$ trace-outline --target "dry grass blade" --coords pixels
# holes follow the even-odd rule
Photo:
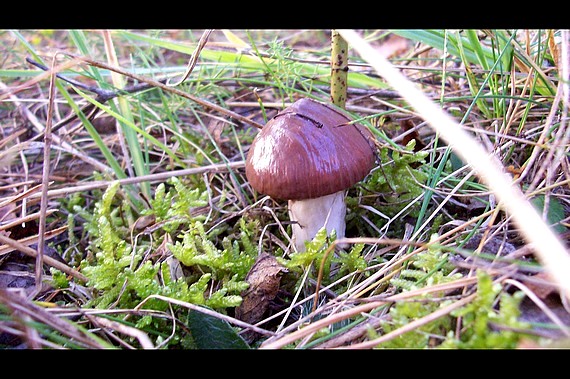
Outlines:
[[[83,333],[71,323],[55,315],[53,315],[41,307],[27,300],[14,291],[4,289],[0,288],[0,303],[4,304],[14,313],[19,313],[24,314],[31,319],[42,323],[54,329],[54,330],[83,345],[87,348],[101,348],[103,347],[89,336]],[[24,327],[29,328],[29,326]]]
[[[148,300],[153,299],[158,299],[163,301],[181,306],[199,312],[215,317],[228,322],[237,326],[254,331],[263,335],[273,335],[273,333],[264,329],[258,327],[247,323],[232,317],[225,315],[219,313],[197,305],[190,303],[167,297],[159,295],[151,295],[141,302],[135,309],[136,310],[140,309]]]
[[[17,225],[25,224],[26,223],[36,219],[39,218],[40,213],[32,213],[22,217],[21,217],[13,221],[8,222],[2,225],[0,225],[0,231],[4,231],[13,227]],[[46,211],[46,216],[48,216],[53,214],[58,211],[55,209],[50,209]],[[0,249],[0,255],[2,254]]]
[[[310,324],[305,327],[287,335],[271,338],[264,342],[260,347],[262,349],[278,349],[283,347],[334,323],[372,310],[386,304],[412,298],[430,293],[436,293],[449,291],[464,287],[473,284],[478,280],[474,277],[457,279],[452,282],[442,284],[389,296],[379,296],[382,300],[368,299],[372,302],[367,303],[336,313],[325,318]]]
[[[531,291],[528,287],[521,283],[517,281],[510,279],[506,279],[505,283],[511,284],[515,286],[524,292],[544,313],[546,315],[554,322],[567,337],[570,337],[570,333],[564,324],[557,315],[553,312],[542,302],[538,296]]]
[[[24,106],[24,102],[9,92],[10,88],[0,81],[0,89],[6,90],[10,97],[10,101],[12,101],[22,114],[23,116],[27,118],[32,125],[42,134],[44,133],[44,127],[43,123],[39,121],[35,114],[31,112],[28,107]],[[70,152],[92,166],[103,172],[110,172],[111,170],[109,167],[76,149],[67,142],[62,140],[56,135],[52,135],[53,141],[62,148]]]
[[[334,251],[335,247],[343,243],[363,243],[380,244],[384,244],[396,246],[407,246],[405,245],[422,247],[424,244],[406,241],[399,240],[385,239],[361,238],[343,238],[334,241],[327,249],[324,254],[319,268],[315,292],[314,299],[319,297],[320,286],[323,278],[324,266],[327,259],[330,253]],[[316,301],[313,308],[313,312],[316,311]]]
[[[179,85],[185,81],[194,69],[198,60],[198,55],[199,57],[200,52],[205,46],[211,33],[213,32],[213,29],[206,29],[203,33],[199,41],[198,45],[192,55],[188,64],[185,72],[180,79],[176,82],[171,84],[167,82],[167,85],[174,87]]]
[[[155,347],[150,339],[147,334],[138,329],[122,324],[118,322],[107,319],[103,317],[91,316],[87,316],[90,321],[97,325],[97,324],[104,328],[108,328],[137,339],[143,349],[155,349]]]
[[[372,340],[350,345],[345,348],[356,349],[364,349],[373,348],[381,343],[388,341],[396,337],[435,320],[448,314],[454,310],[459,308],[471,302],[476,296],[476,293],[466,297],[440,309],[424,317],[415,320],[398,329]]]
[[[477,173],[488,185],[501,201],[502,205],[520,227],[521,232],[526,238],[535,247],[538,258],[560,286],[560,291],[570,298],[570,257],[565,247],[561,241],[545,223],[533,207],[527,200],[521,190],[513,185],[512,179],[504,173],[504,167],[495,159],[475,140],[463,130],[461,126],[449,117],[442,109],[438,107],[397,70],[353,30],[341,30],[341,34],[358,53],[395,89],[399,92],[438,133],[444,138],[457,154],[475,169]]]
[[[111,30],[11,31],[1,36],[6,59],[0,74],[0,192],[0,280],[0,348],[64,349],[183,349],[236,346],[253,349],[379,349],[518,348],[528,338],[540,345],[570,335],[570,265],[568,257],[570,181],[568,109],[570,64],[567,30],[527,30],[335,30],[351,50],[347,89],[340,99],[347,111],[372,134],[376,157],[375,167],[347,192],[346,238],[315,238],[300,255],[293,243],[285,203],[254,190],[245,174],[245,159],[262,125],[301,97],[331,102],[334,83],[331,67],[331,30],[201,30]],[[268,272],[252,266],[260,254],[272,254],[287,270],[263,293],[262,307],[251,294],[253,271],[266,285]],[[245,299],[261,312],[253,317]]]
[[[44,232],[44,242],[57,236],[67,231],[67,226],[63,226],[52,230],[48,230]],[[12,240],[24,246],[29,246],[33,244],[38,244],[38,234],[26,237],[16,240]],[[0,246],[0,256],[12,251],[17,250],[17,247],[11,246],[13,245],[6,245]],[[29,218],[34,215],[29,215],[28,217],[24,217],[15,222],[6,225],[15,225],[21,224],[24,220],[37,218],[38,217]],[[49,212],[50,215],[55,212]],[[36,216],[38,214],[33,214]]]
[[[0,208],[1,208],[7,205],[23,199],[29,198],[31,196],[35,194],[39,197],[42,196],[37,192],[42,190],[41,189],[41,184],[39,184],[34,186],[15,196],[7,198],[1,201],[0,202]]]
[[[155,87],[160,88],[167,92],[170,92],[193,101],[203,106],[219,112],[240,121],[253,126],[259,129],[263,128],[263,126],[255,121],[210,102],[164,84],[158,81],[147,78],[140,75],[134,74],[113,66],[105,64],[104,63],[95,61],[86,57],[76,56],[72,54],[67,54],[76,59],[79,59],[89,64],[99,68],[107,69],[113,72],[118,73],[136,80],[146,83]]]
[[[207,173],[215,173],[226,172],[230,170],[240,168],[245,166],[245,162],[241,161],[224,164],[219,164],[207,165],[200,167],[187,169],[175,170],[154,174],[116,180],[121,185],[145,182],[160,182],[172,177],[178,177],[188,175],[193,175]],[[68,185],[64,188],[48,190],[47,194],[48,198],[66,197],[74,193],[98,189],[106,188],[113,182],[109,181],[95,181],[93,182],[85,182],[76,186]],[[0,206],[27,197],[30,199],[36,199],[41,196],[37,192],[39,185],[24,194],[21,194],[16,197],[10,198],[0,204]]]
[[[56,66],[55,65],[49,70],[22,84],[18,86],[12,87],[8,87],[4,86],[0,87],[4,93],[0,95],[0,101],[21,91],[25,90],[46,79],[56,75],[58,73],[74,66],[78,64],[81,60],[76,58]]]

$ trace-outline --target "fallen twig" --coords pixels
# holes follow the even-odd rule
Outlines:
[[[51,266],[84,282],[88,282],[88,278],[74,269],[48,256],[43,256],[43,263]],[[2,235],[0,233],[0,242],[4,244],[8,245],[21,252],[31,257],[36,258],[38,253],[33,249],[23,244],[18,241]]]

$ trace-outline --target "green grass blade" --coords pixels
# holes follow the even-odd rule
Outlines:
[[[34,48],[30,45],[24,36],[16,30],[12,30],[11,32],[21,43],[25,48],[34,58],[37,62],[39,62],[43,63],[43,61],[40,56],[36,53]]]
[[[471,41],[465,37],[448,35],[449,43],[446,50],[452,55],[457,57],[461,56],[460,45],[463,46],[463,55],[466,62],[484,67],[490,67],[495,63],[496,51],[503,51],[507,49],[503,59],[502,72],[509,72],[511,62],[518,62],[529,68],[534,69],[540,80],[541,85],[537,87],[537,91],[544,96],[553,96],[556,92],[556,87],[544,72],[516,41],[513,33],[509,36],[508,32],[505,31],[501,32],[495,32],[496,37],[506,45],[504,46],[499,45],[496,49],[477,43],[476,46],[479,51],[475,51],[476,47],[472,45]],[[402,37],[431,46],[444,52],[445,42],[445,32],[442,30],[413,30],[407,29],[397,30],[391,30],[391,32]],[[507,47],[507,43],[511,43],[512,47]]]
[[[118,96],[118,102],[120,111],[126,121],[119,121],[120,126],[125,138],[128,148],[128,154],[130,155],[136,176],[146,176],[149,172],[147,162],[144,161],[141,146],[139,143],[136,131],[128,126],[127,123],[134,124],[134,119],[129,101],[129,97],[125,96]],[[114,65],[117,64],[115,49],[110,37],[105,39],[106,49],[110,63]],[[111,78],[115,87],[121,89],[125,87],[125,79],[118,74],[112,72]],[[147,181],[140,184],[142,192],[150,199],[151,194],[150,185]]]
[[[472,48],[479,63],[485,71],[489,71],[489,63],[487,59],[483,50],[483,46],[482,46],[477,34],[476,30],[470,29],[466,29],[465,33],[470,44],[468,45]],[[457,41],[462,41],[459,37]],[[463,51],[463,43],[461,46]]]
[[[32,78],[44,72],[45,71],[39,70],[21,70],[19,69],[15,70],[8,69],[4,70],[0,70],[0,77],[9,79],[20,78]]]
[[[447,37],[448,41],[447,50],[451,55],[458,57],[462,54],[459,50],[463,49],[463,54],[465,58],[465,61],[474,64],[479,64],[479,59],[488,60],[487,65],[490,65],[493,60],[493,54],[488,47],[481,47],[480,55],[474,51],[474,49],[470,42],[467,38],[461,36],[457,37],[452,33],[448,33]],[[391,32],[402,37],[431,46],[442,51],[444,51],[446,40],[446,32],[443,30],[414,30],[404,29],[402,30],[391,30]],[[464,47],[460,48],[460,43]]]
[[[136,175],[141,176],[147,175],[149,172],[143,160],[141,150],[136,133],[122,122],[119,122],[123,131],[128,148],[128,153],[132,161]],[[92,55],[90,50],[89,43],[83,31],[79,30],[70,30],[70,37],[81,54],[88,56]],[[133,122],[133,118],[127,98],[121,96],[118,98],[119,108],[127,120]],[[98,68],[88,66],[89,71],[101,88],[109,88]],[[145,195],[150,196],[150,188],[149,183],[145,182],[140,184],[142,190]],[[111,101],[110,106],[118,113],[115,104]]]
[[[463,43],[461,38],[457,38],[460,57],[463,62],[464,62],[465,70],[471,92],[475,97],[475,102],[487,118],[490,119],[492,118],[492,114],[484,100],[479,98],[480,95],[484,86],[480,86],[476,77],[471,68],[471,64],[467,61],[466,52],[464,48]]]
[[[93,55],[89,47],[89,44],[85,35],[82,30],[70,30],[70,35],[71,39],[74,43],[80,53],[86,56],[91,56]],[[101,72],[98,68],[90,66],[86,66],[87,73],[88,71],[91,77],[101,86],[106,89],[111,88],[106,83]]]
[[[204,48],[200,53],[200,59],[219,63],[223,65],[227,68],[234,66],[240,70],[265,72],[268,66],[273,70],[277,70],[277,62],[275,60],[264,58],[264,62],[255,56],[232,52],[211,50]],[[169,41],[157,38],[140,35],[136,33],[125,31],[117,31],[114,33],[132,41],[144,42],[159,47],[190,55],[194,52],[196,46],[191,46],[178,42]],[[328,85],[330,82],[330,65],[318,65],[310,63],[297,62],[299,75],[315,78],[317,82]],[[386,84],[379,79],[361,73],[353,72],[349,72],[348,81],[348,85],[352,87],[363,88],[387,88]]]
[[[120,122],[125,124],[125,126],[132,130],[136,133],[138,133],[169,155],[170,159],[171,158],[179,164],[183,166],[183,163],[169,148],[154,137],[144,130],[140,128],[132,121],[126,118],[126,117],[101,103],[97,101],[93,98],[84,93],[77,89],[76,92],[86,100],[95,105],[100,109],[104,111],[115,118]]]
[[[68,92],[60,80],[56,80],[56,86],[69,105],[76,114],[91,137],[107,161],[109,165],[118,179],[126,178],[125,173],[111,151],[107,147],[102,139],[94,127],[84,114]],[[33,48],[19,32],[13,31],[13,35],[24,45],[26,49],[33,57],[36,61],[45,65],[45,63]],[[137,190],[130,184],[127,188],[131,201],[138,206],[142,206]],[[76,43],[82,50],[87,46],[84,42],[81,33],[77,31],[72,31]],[[93,76],[101,78],[97,69],[90,72]],[[77,88],[74,89],[79,92]]]
[[[89,134],[113,170],[113,171],[118,179],[122,179],[126,178],[126,176],[122,169],[120,165],[115,158],[113,154],[107,147],[98,132],[87,118],[80,108],[71,97],[68,93],[62,93],[62,94],[72,109],[78,116],[81,121]],[[78,93],[80,93],[78,89]]]

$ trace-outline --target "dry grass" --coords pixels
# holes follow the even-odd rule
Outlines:
[[[206,186],[209,205],[191,210],[193,215],[204,215],[207,231],[219,229],[229,236],[240,217],[260,218],[265,226],[255,242],[260,250],[288,256],[291,251],[285,205],[256,193],[248,186],[244,171],[244,157],[255,134],[276,111],[305,95],[328,101],[327,79],[329,31],[213,31],[206,43],[202,31],[80,32],[53,31],[1,32],[0,41],[5,58],[0,71],[0,264],[1,346],[40,348],[159,348],[187,329],[179,309],[205,311],[193,304],[158,295],[149,296],[133,309],[84,309],[92,289],[77,264],[90,252],[88,232],[70,204],[82,199],[82,208],[91,211],[111,182],[119,181],[125,203],[132,207],[125,240],[137,242],[146,219],[140,214],[159,185],[171,177],[183,178],[188,185]],[[325,254],[332,254],[337,243],[365,244],[362,253],[369,266],[323,285],[321,261],[298,278],[300,285],[277,310],[251,325],[233,317],[233,312],[206,312],[242,330],[252,330],[262,336],[258,348],[373,348],[449,316],[456,336],[466,333],[455,311],[475,301],[478,269],[486,271],[505,293],[524,292],[520,317],[534,324],[532,331],[521,332],[520,347],[546,345],[569,337],[570,266],[567,248],[570,170],[568,164],[569,41],[567,31],[520,31],[507,43],[513,56],[510,71],[502,75],[479,55],[474,42],[471,57],[460,57],[386,31],[341,31],[351,49],[347,109],[374,132],[378,146],[401,152],[406,141],[416,138],[417,150],[428,154],[420,169],[429,175],[421,193],[395,214],[385,214],[386,194],[366,191],[366,183],[350,191],[353,202],[347,238],[331,244]],[[433,248],[446,252],[462,277],[402,292],[392,283],[416,256]],[[427,300],[442,306],[386,334],[382,326],[391,318],[389,308],[395,304]],[[170,335],[158,338],[125,322],[144,313],[170,322]],[[72,284],[66,291],[49,286],[50,266],[66,273]],[[169,311],[152,311],[142,306],[151,299],[169,303]],[[481,47],[501,40],[493,31],[480,31]],[[66,342],[49,341],[37,323],[47,326]],[[26,58],[48,66],[42,71],[25,62]],[[374,171],[385,170],[394,162],[380,162]],[[433,336],[429,342],[435,346],[446,336]],[[118,88],[127,88],[128,95],[116,97]],[[359,321],[340,331],[336,325]],[[161,246],[147,256],[165,254]],[[70,231],[68,217],[75,217],[74,229]],[[56,74],[83,84],[56,79]],[[454,38],[459,32],[450,31],[445,37]],[[315,296],[325,299],[313,306]],[[478,57],[480,64],[465,63]]]

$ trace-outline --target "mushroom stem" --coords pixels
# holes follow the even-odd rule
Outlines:
[[[345,233],[345,227],[346,205],[344,200],[346,191],[344,190],[332,194],[316,198],[301,200],[288,200],[288,207],[290,220],[294,222],[292,226],[293,240],[295,244],[297,251],[305,251],[305,242],[312,240],[320,229],[325,225],[328,236],[335,229],[337,239],[343,238]]]

